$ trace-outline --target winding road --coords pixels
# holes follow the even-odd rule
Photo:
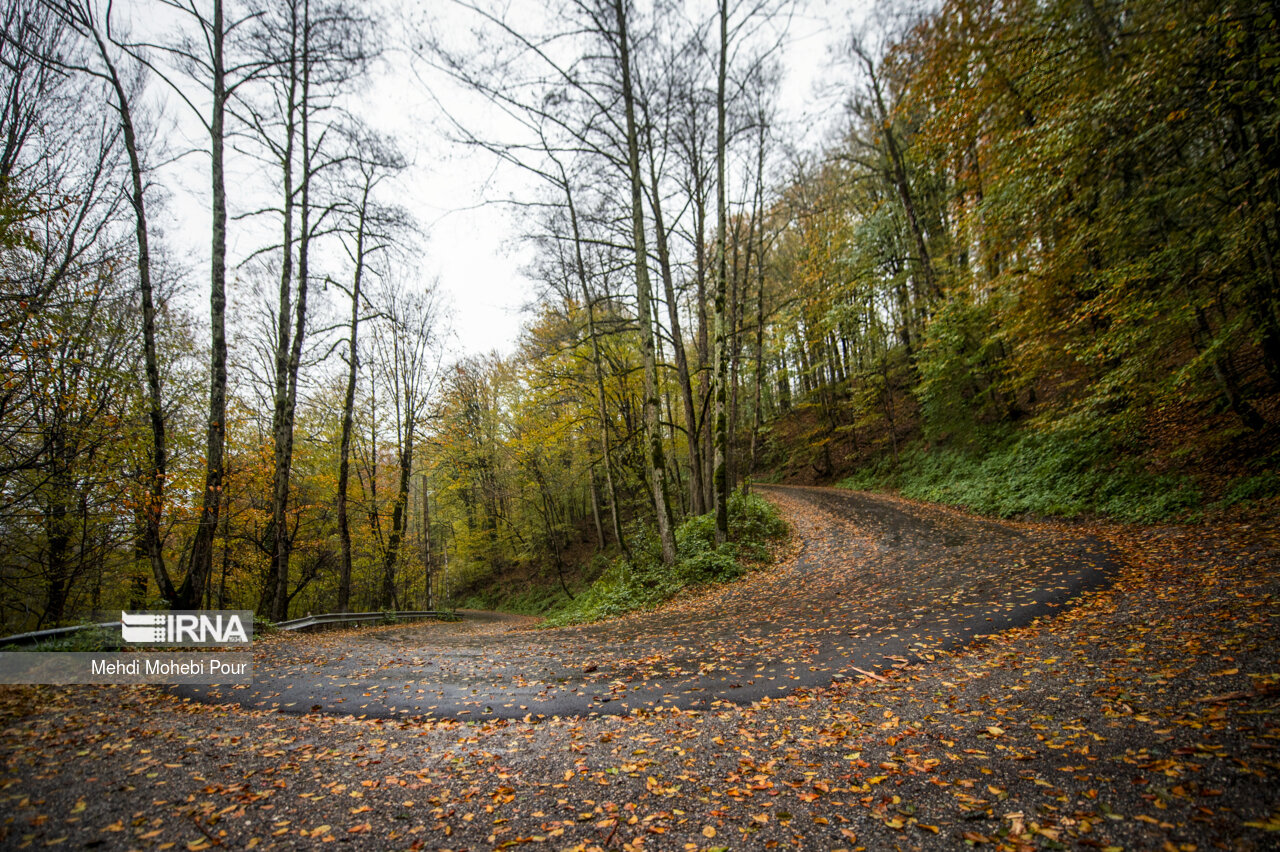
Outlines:
[[[1083,590],[1103,584],[1119,558],[1100,540],[1044,527],[995,522],[878,495],[825,488],[775,486],[758,489],[792,522],[797,546],[793,555],[738,582],[675,601],[659,610],[574,628],[536,629],[534,618],[470,611],[462,622],[425,624],[272,639],[256,648],[255,683],[239,687],[178,687],[178,695],[251,707],[375,717],[434,717],[479,718],[626,713],[640,707],[706,708],[719,701],[748,702],[889,667],[930,660],[930,655],[1052,612]]]

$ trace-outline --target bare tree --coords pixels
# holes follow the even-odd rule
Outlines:
[[[635,93],[632,84],[631,50],[627,24],[627,10],[624,0],[613,0],[616,30],[611,33],[620,75],[625,118],[627,160],[631,186],[632,239],[634,244],[638,323],[640,328],[641,350],[644,378],[642,407],[646,442],[645,464],[654,502],[658,535],[664,564],[673,565],[676,557],[673,522],[668,492],[666,460],[659,420],[658,381],[651,308],[652,295],[643,204],[644,183],[639,154],[639,131],[636,118]]]
[[[110,86],[129,163],[130,200],[134,213],[137,250],[136,261],[142,308],[143,347],[148,409],[152,445],[150,469],[145,472],[146,501],[142,509],[142,543],[161,597],[166,600],[175,600],[176,592],[164,560],[161,528],[164,506],[164,492],[167,473],[167,443],[156,336],[156,309],[153,282],[145,187],[146,182],[136,127],[134,101],[143,86],[140,72],[128,81],[121,75],[120,62],[128,58],[115,42],[109,8],[100,17],[89,0],[65,0],[55,8],[62,19],[92,45],[91,60],[66,64],[69,69],[103,80]]]
[[[375,371],[390,397],[395,423],[398,482],[392,501],[391,527],[382,556],[382,573],[378,604],[382,608],[395,608],[397,604],[396,573],[408,517],[408,505],[416,439],[437,389],[442,364],[438,347],[439,331],[439,309],[433,290],[412,291],[403,286],[391,285],[381,299],[380,311],[387,333],[378,335],[375,341]]]
[[[343,224],[341,235],[344,250],[352,265],[352,277],[350,289],[351,308],[347,344],[347,377],[343,404],[336,505],[341,557],[337,607],[340,612],[350,608],[352,559],[352,546],[348,515],[348,493],[351,447],[354,429],[354,410],[359,364],[359,331],[363,311],[368,310],[364,293],[364,278],[376,255],[385,252],[401,234],[409,230],[409,219],[402,211],[377,204],[372,196],[379,183],[403,170],[405,160],[389,142],[368,133],[352,138],[358,154],[348,164],[352,174],[349,186],[348,199],[342,206]],[[423,503],[425,516],[427,499],[424,484]]]
[[[280,252],[280,274],[274,352],[272,529],[273,547],[260,607],[278,621],[287,617],[288,583],[291,540],[287,526],[299,373],[307,330],[312,246],[335,211],[334,206],[315,203],[317,184],[353,152],[349,144],[333,147],[341,135],[332,131],[337,97],[363,72],[375,51],[369,37],[371,21],[322,0],[280,0],[259,17],[252,33],[252,44],[266,69],[265,104],[246,99],[238,110],[281,175],[281,208],[271,211],[280,215],[282,238],[280,244],[269,248]]]
[[[180,33],[174,41],[132,42],[127,46],[134,57],[143,62],[168,85],[202,125],[209,139],[211,202],[210,307],[210,378],[205,457],[206,470],[198,523],[185,560],[187,570],[173,602],[180,608],[197,608],[211,572],[222,494],[227,408],[226,278],[227,274],[227,202],[225,164],[228,106],[237,91],[262,75],[268,66],[257,57],[236,51],[235,38],[260,14],[254,10],[234,11],[228,18],[225,0],[210,0],[207,6],[197,0],[159,0],[195,32]],[[180,77],[208,92],[207,114],[194,93],[187,90]]]

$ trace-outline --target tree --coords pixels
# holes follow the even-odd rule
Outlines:
[[[362,311],[367,310],[363,289],[366,272],[375,257],[390,247],[400,232],[407,229],[407,219],[401,211],[377,204],[373,197],[376,186],[405,167],[404,159],[389,142],[370,135],[361,135],[352,140],[358,152],[349,166],[352,176],[348,200],[343,206],[344,225],[341,232],[344,250],[352,264],[351,309],[347,343],[347,376],[343,402],[336,504],[338,533],[341,547],[341,570],[337,598],[338,611],[348,611],[351,595],[352,546],[348,512],[348,493],[351,446],[354,428],[354,408],[359,365],[359,331]],[[424,516],[427,496],[423,487]]]
[[[632,237],[634,249],[637,309],[644,380],[642,407],[646,442],[645,465],[654,503],[658,536],[664,564],[673,565],[675,561],[674,523],[669,500],[666,461],[659,421],[658,376],[652,323],[652,293],[648,265],[647,239],[643,206],[644,184],[639,155],[639,133],[636,116],[635,93],[632,84],[631,51],[624,0],[612,0],[617,30],[611,35],[620,74],[625,123],[627,167],[630,176]]]
[[[308,0],[282,0],[258,18],[249,38],[264,67],[265,104],[245,98],[239,110],[244,124],[252,128],[273,166],[280,171],[280,198],[281,242],[265,251],[280,253],[280,275],[274,334],[274,384],[272,429],[274,449],[272,513],[275,539],[273,554],[264,586],[261,608],[278,620],[286,617],[289,569],[289,537],[287,525],[299,373],[307,330],[312,248],[335,208],[315,201],[318,187],[349,153],[350,147],[332,150],[341,133],[332,132],[337,98],[370,62],[369,21],[330,4]]]
[[[146,472],[147,500],[140,512],[143,518],[142,543],[161,597],[172,601],[176,594],[165,563],[161,530],[167,469],[167,443],[157,347],[156,316],[145,188],[145,177],[134,114],[134,95],[141,86],[140,80],[127,88],[118,66],[121,50],[111,37],[110,8],[100,21],[92,5],[78,0],[66,0],[57,10],[62,19],[83,38],[92,43],[98,63],[67,63],[66,68],[106,81],[110,86],[129,164],[130,199],[134,212],[137,248],[136,261],[142,306],[142,332],[148,408],[152,448],[149,468]]]
[[[380,310],[388,334],[378,336],[375,346],[376,370],[383,385],[391,397],[396,442],[397,486],[392,498],[391,526],[382,557],[382,574],[378,606],[389,609],[397,605],[396,572],[407,521],[411,479],[413,471],[415,443],[437,388],[441,364],[438,348],[438,306],[432,291],[411,291],[406,288],[392,286],[384,295]]]
[[[191,110],[209,136],[211,203],[210,306],[210,376],[205,455],[206,469],[199,520],[185,560],[186,571],[173,603],[179,608],[196,608],[210,577],[220,509],[227,416],[227,345],[226,334],[227,206],[225,159],[228,105],[239,89],[261,75],[267,66],[253,56],[227,55],[237,31],[259,16],[251,10],[228,19],[224,0],[212,0],[207,10],[195,0],[162,0],[163,4],[184,19],[199,35],[187,35],[172,43],[130,43],[131,53],[156,73]],[[172,74],[142,53],[144,49],[169,58],[179,72],[206,89],[210,97],[207,116]]]

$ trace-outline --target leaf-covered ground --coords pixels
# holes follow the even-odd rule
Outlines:
[[[747,703],[703,694],[704,702],[637,702],[624,713],[483,719],[368,718],[208,704],[144,688],[8,688],[1,694],[0,847],[93,846],[101,848],[308,848],[339,840],[375,848],[577,847],[666,849],[745,848],[952,849],[957,848],[1270,849],[1280,840],[1280,577],[1280,535],[1272,522],[1189,528],[1102,528],[1089,531],[1118,549],[1109,583],[1036,620],[947,652],[931,646],[825,686],[799,686]],[[841,516],[828,501],[780,490],[773,494],[807,544],[790,562],[733,590],[754,598],[804,596],[805,589],[776,582],[798,561],[842,571],[855,562],[866,580],[860,592],[888,607],[923,591],[885,586],[896,579],[873,558],[897,549],[920,549],[912,531]],[[719,590],[611,624],[616,640],[728,604],[734,592]],[[954,513],[897,501],[894,506],[941,529],[939,548],[965,549],[951,534],[980,523]],[[1030,525],[1001,526],[1013,541],[1078,541],[1082,530]],[[698,652],[698,634],[672,637],[680,661]],[[776,640],[794,656],[805,646],[783,626]],[[337,633],[316,642],[316,660],[332,655]],[[961,604],[988,580],[974,580],[955,593]],[[703,646],[708,665],[727,649]]]

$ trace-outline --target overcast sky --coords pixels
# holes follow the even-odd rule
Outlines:
[[[436,78],[402,51],[390,51],[353,103],[371,125],[394,135],[412,163],[390,198],[409,209],[418,219],[424,235],[422,268],[412,271],[423,284],[437,283],[451,307],[456,350],[467,353],[510,352],[518,335],[524,308],[534,290],[522,271],[531,258],[521,239],[519,216],[504,200],[530,197],[537,187],[531,179],[511,167],[500,167],[492,155],[450,141],[437,100],[460,120],[482,131],[493,116],[483,102]],[[833,44],[848,33],[861,0],[815,0],[800,7],[789,29],[780,102],[785,137],[815,145],[827,127],[831,95],[820,91],[833,72],[828,69]],[[164,215],[158,221],[172,250],[192,269],[191,278],[198,285],[208,264],[207,158],[188,157],[159,178],[169,191]],[[390,26],[402,32],[387,32],[387,44],[394,47],[412,40],[411,26],[425,14],[466,26],[466,18],[447,0],[426,0],[425,5],[391,0]],[[230,223],[231,262],[267,243],[278,224]],[[198,129],[174,106],[162,132],[202,148]],[[265,176],[246,170],[228,180],[234,215],[238,188]],[[232,286],[232,303],[249,298],[246,285]],[[203,306],[208,290],[197,285],[196,296]]]

